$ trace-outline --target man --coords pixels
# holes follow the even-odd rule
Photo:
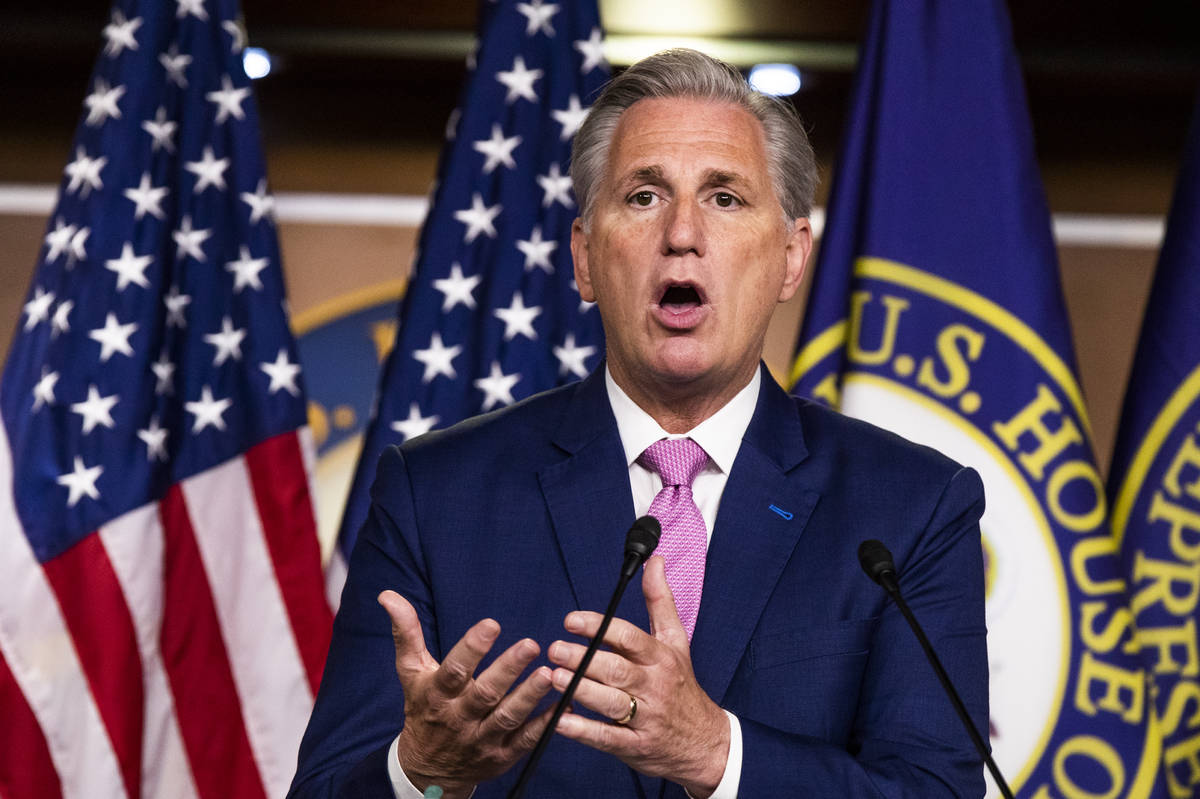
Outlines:
[[[450,797],[504,797],[547,720],[543,698],[569,681],[619,572],[625,531],[636,516],[652,509],[665,523],[660,551],[627,594],[569,713],[563,717],[527,794],[534,797],[982,796],[982,766],[900,613],[860,571],[854,554],[861,540],[879,537],[895,553],[903,588],[982,729],[987,719],[987,683],[979,518],[984,503],[978,477],[937,454],[808,402],[787,397],[760,364],[771,309],[795,294],[813,244],[809,213],[816,173],[804,129],[790,108],[751,91],[736,71],[699,53],[664,52],[636,64],[608,85],[577,137],[572,172],[581,215],[573,227],[572,252],[582,298],[598,303],[607,336],[606,365],[583,381],[392,449],[380,460],[371,513],[355,550],[321,690],[301,751],[294,796],[416,796],[435,783]],[[529,670],[546,644],[549,663]]]

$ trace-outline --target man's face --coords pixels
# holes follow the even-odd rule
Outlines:
[[[797,220],[790,234],[768,173],[762,126],[752,114],[734,105],[702,100],[672,98],[640,100],[623,113],[613,140],[606,171],[597,188],[589,231],[576,219],[571,246],[578,285],[583,299],[598,302],[606,334],[609,365],[618,381],[627,387],[669,395],[686,392],[718,394],[731,386],[741,388],[758,365],[772,309],[796,293],[812,243],[808,220]]]

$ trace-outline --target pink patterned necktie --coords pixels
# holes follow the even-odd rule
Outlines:
[[[642,453],[638,462],[662,476],[663,487],[651,503],[648,513],[661,521],[662,534],[656,553],[664,557],[666,578],[673,594],[679,617],[690,642],[695,625],[700,604],[704,575],[707,544],[707,533],[703,517],[693,498],[692,483],[708,461],[708,455],[700,445],[690,439],[665,439],[654,443]]]

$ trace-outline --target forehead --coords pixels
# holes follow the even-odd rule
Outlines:
[[[654,166],[673,172],[732,170],[749,178],[767,180],[767,162],[764,133],[761,123],[752,113],[733,103],[691,98],[648,98],[636,102],[622,114],[613,138],[609,161],[609,177],[619,181],[631,172]]]

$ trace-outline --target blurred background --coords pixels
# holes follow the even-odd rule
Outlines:
[[[476,24],[475,0],[368,2],[364,0],[245,0],[244,13],[250,43],[267,51],[271,71],[255,83],[270,181],[279,199],[279,228],[295,326],[305,328],[350,308],[400,295],[448,119],[460,90]],[[1062,275],[1102,471],[1108,464],[1120,403],[1200,76],[1200,55],[1190,4],[1155,0],[1132,4],[1103,0],[1086,4],[1012,0],[1008,5],[1023,70],[1042,175],[1055,221]],[[105,0],[60,0],[52,4],[8,3],[0,13],[0,94],[5,119],[0,128],[0,319],[0,347],[7,352],[59,182],[110,6]],[[791,98],[810,127],[824,181],[817,201],[823,205],[836,158],[856,55],[868,11],[866,0],[600,0],[609,60],[616,69],[649,52],[679,44],[699,47],[746,68],[761,62],[788,62],[800,68],[802,86]],[[769,336],[768,363],[782,380],[793,356],[803,296],[780,309]],[[329,410],[324,428],[363,424]]]

